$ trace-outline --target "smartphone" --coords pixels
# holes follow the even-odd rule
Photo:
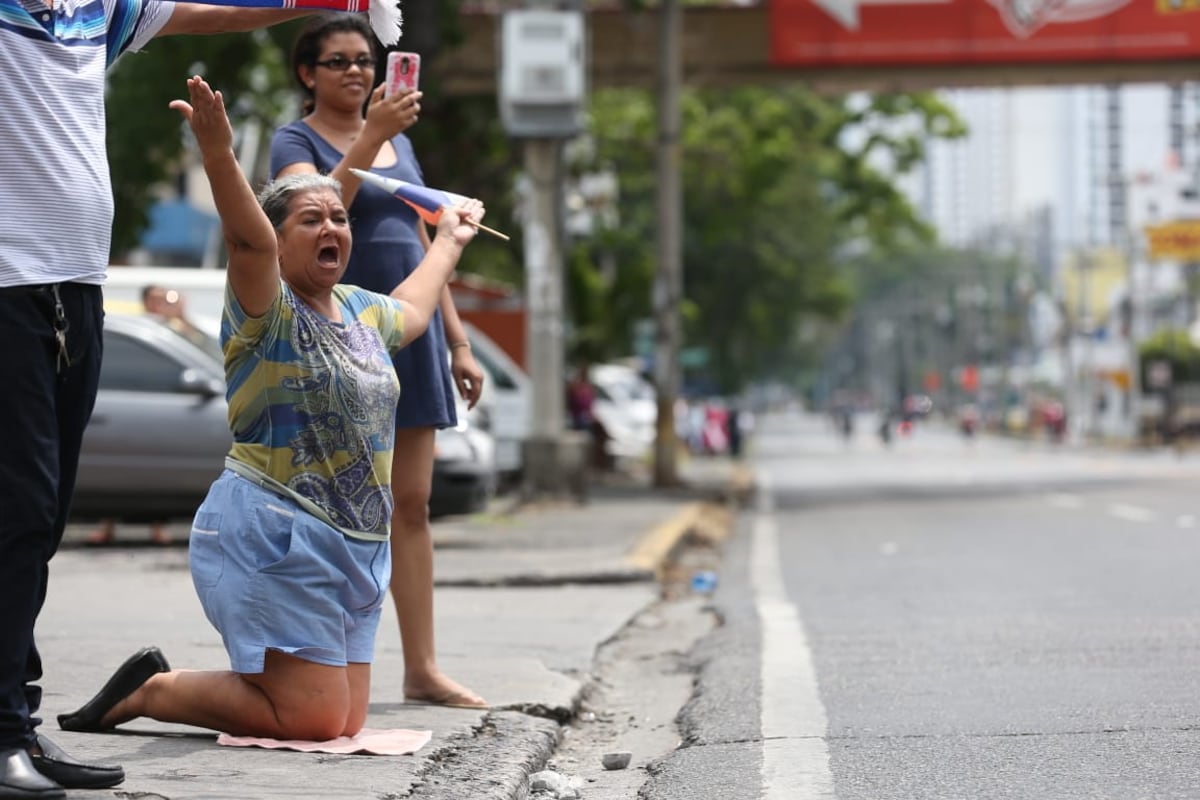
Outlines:
[[[420,55],[412,52],[391,52],[388,56],[386,70],[386,81],[385,96],[389,96],[399,91],[409,89],[414,91],[418,89],[420,66]]]

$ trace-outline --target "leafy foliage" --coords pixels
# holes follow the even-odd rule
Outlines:
[[[186,97],[185,78],[198,73],[227,95],[235,125],[250,118],[259,119],[269,130],[289,96],[279,90],[285,85],[285,67],[281,53],[267,32],[213,36],[178,36],[154,41],[140,53],[125,53],[110,72],[106,101],[108,121],[107,142],[116,208],[111,252],[118,255],[135,246],[147,222],[147,210],[166,180],[177,174],[190,134],[178,113],[167,108],[169,101]]]
[[[1141,386],[1152,386],[1147,373],[1152,363],[1160,361],[1170,363],[1172,380],[1176,383],[1191,383],[1200,382],[1200,347],[1193,343],[1187,331],[1182,329],[1165,329],[1157,332],[1142,342],[1139,347],[1139,356],[1142,367]]]
[[[425,74],[422,78],[423,90],[421,121],[408,132],[420,161],[425,183],[462,194],[486,199],[487,224],[513,237],[510,243],[486,235],[477,237],[467,252],[460,268],[466,271],[517,285],[523,284],[522,239],[516,211],[514,181],[520,167],[520,149],[512,145],[501,127],[495,98],[490,96],[444,98],[434,81]]]
[[[709,356],[704,372],[722,391],[734,391],[753,378],[779,371],[779,365],[813,356],[799,332],[806,317],[837,318],[851,302],[851,285],[841,273],[849,248],[885,250],[904,242],[929,241],[931,233],[895,186],[893,175],[914,167],[923,152],[924,130],[955,136],[963,130],[954,115],[931,95],[878,96],[856,106],[844,98],[824,98],[798,85],[781,90],[750,88],[719,92],[686,91],[683,98],[684,269],[686,341]],[[572,264],[572,287],[604,286],[605,302],[586,304],[574,293],[573,314],[592,358],[629,353],[635,322],[649,316],[654,264],[656,124],[652,98],[642,91],[615,90],[598,93],[592,103],[592,133],[596,140],[597,166],[615,171],[620,178],[620,226],[602,238],[579,243]],[[887,125],[912,118],[921,126],[913,134],[888,133]],[[606,284],[586,281],[577,273],[588,268],[609,276]],[[860,135],[856,146],[846,142],[851,132]],[[645,288],[632,298],[622,293]]]

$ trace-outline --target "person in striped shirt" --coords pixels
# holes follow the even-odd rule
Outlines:
[[[50,561],[63,535],[74,485],[81,441],[95,401],[102,346],[102,289],[108,260],[113,202],[105,145],[105,71],[124,51],[140,49],[156,36],[246,31],[305,15],[308,11],[199,5],[158,0],[0,0],[0,137],[0,213],[6,224],[0,243],[0,333],[5,343],[5,357],[0,360],[0,432],[5,444],[0,450],[0,798],[63,798],[66,789],[110,787],[125,779],[121,767],[81,763],[38,731],[43,667],[34,639],[35,622],[45,599]]]

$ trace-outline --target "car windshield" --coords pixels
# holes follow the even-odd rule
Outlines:
[[[224,365],[224,356],[218,339],[215,337],[201,330],[197,330],[195,337],[188,337],[192,342],[200,347],[220,363]]]
[[[176,324],[175,320],[166,319],[152,315],[146,315],[202,350],[220,364],[224,364],[224,356],[218,339],[202,328],[194,325],[187,326]]]

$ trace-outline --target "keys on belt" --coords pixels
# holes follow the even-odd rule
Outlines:
[[[59,284],[52,284],[51,291],[54,301],[54,311],[55,317],[53,326],[58,347],[56,362],[56,371],[61,374],[64,369],[71,367],[71,360],[67,346],[67,333],[70,327],[70,323],[66,316],[65,308],[62,302]]]

